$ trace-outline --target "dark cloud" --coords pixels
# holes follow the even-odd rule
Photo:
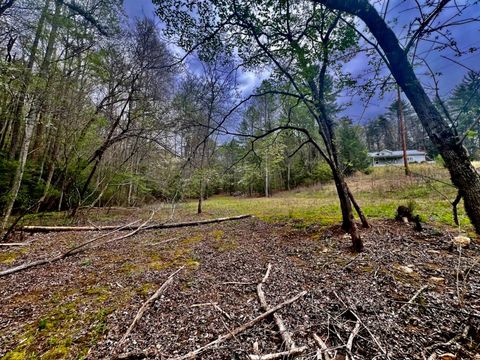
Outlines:
[[[447,49],[443,51],[432,50],[433,46],[431,42],[425,41],[420,44],[417,51],[438,75],[440,93],[442,97],[448,97],[452,90],[462,79],[469,69],[480,71],[480,56],[478,51],[459,57],[452,51]],[[338,102],[344,105],[346,109],[341,114],[351,117],[354,122],[364,122],[383,113],[388,106],[396,99],[393,91],[382,96],[378,94],[365,102],[365,97],[357,95],[353,96],[343,93]],[[415,20],[418,15],[415,0],[396,0],[389,2],[389,9],[386,18],[392,28],[394,27],[402,42],[402,37],[406,36],[408,24]],[[476,21],[465,25],[449,28],[450,37],[455,39],[460,49],[464,50],[480,48],[480,25]],[[239,73],[238,80],[241,93],[246,96],[268,76],[268,71],[260,72],[243,71]],[[125,10],[130,17],[152,16],[156,9],[150,0],[124,0]],[[366,79],[373,73],[368,70],[368,58],[362,53],[353,58],[344,68],[355,77]],[[420,63],[416,65],[416,72],[427,89],[433,86],[433,82],[425,66]],[[463,14],[461,18],[465,19],[480,16],[480,5],[477,4],[471,8],[469,13]],[[200,72],[200,65],[196,59],[191,59],[186,62],[192,72]],[[453,6],[443,11],[441,20],[449,18],[456,10]],[[378,9],[383,11],[385,2],[378,2]],[[176,53],[181,53],[181,49],[174,49]]]

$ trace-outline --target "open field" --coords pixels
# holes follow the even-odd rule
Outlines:
[[[370,175],[360,174],[348,178],[349,186],[368,217],[374,219],[393,218],[399,205],[414,204],[416,213],[420,215],[423,221],[454,226],[451,203],[456,197],[456,189],[452,186],[446,169],[434,164],[411,165],[414,176],[405,177],[402,168],[394,167],[376,167]],[[319,184],[315,186],[299,188],[291,191],[279,192],[268,198],[262,197],[235,197],[223,195],[215,195],[204,202],[204,213],[200,217],[205,218],[245,214],[252,214],[266,221],[292,221],[298,226],[305,226],[313,224],[324,225],[332,225],[338,223],[341,218],[334,184]],[[65,213],[46,213],[28,216],[22,222],[26,224],[60,225],[65,224],[101,224],[123,220],[132,214],[143,219],[148,218],[152,208],[157,211],[154,219],[160,221],[171,221],[198,218],[195,214],[197,203],[193,200],[171,206],[167,204],[154,204],[141,208],[122,209],[113,208],[109,210],[101,209],[90,209],[82,213],[75,219],[68,218]],[[462,231],[471,232],[472,229],[461,202],[458,206],[459,219]]]
[[[368,217],[377,219],[394,217],[398,206],[414,203],[416,212],[420,215],[423,221],[449,225],[454,225],[451,202],[455,199],[456,191],[450,184],[449,176],[446,170],[436,165],[412,165],[413,177],[404,176],[403,169],[396,167],[375,168],[371,175],[358,174],[348,179],[348,183],[357,200]],[[313,224],[330,225],[340,222],[340,211],[335,189],[333,183],[306,188],[302,188],[287,192],[280,192],[269,198],[260,197],[256,198],[231,197],[227,196],[215,196],[205,202],[206,213],[216,216],[250,213],[268,221],[285,221],[292,220],[300,226]],[[471,231],[468,219],[465,215],[462,202],[458,205],[459,219],[462,230]],[[185,206],[194,212],[196,204],[192,202]]]

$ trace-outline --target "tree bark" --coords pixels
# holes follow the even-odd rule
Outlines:
[[[355,199],[347,184],[347,187],[348,195],[362,223],[362,226],[365,228],[370,228],[370,225],[366,217],[361,208]]]
[[[50,2],[50,0],[46,0],[39,19],[36,30],[30,53],[30,55],[26,70],[25,75],[12,119],[13,121],[13,126],[12,135],[9,152],[10,159],[14,159],[20,156],[19,150],[22,137],[22,131],[23,126],[22,121],[24,114],[25,103],[27,96],[28,89],[32,79],[32,72],[37,56],[38,47],[42,36]]]
[[[333,176],[340,204],[342,216],[342,229],[350,234],[352,242],[352,249],[357,252],[363,251],[363,242],[357,228],[355,222],[352,208],[352,204],[348,195],[349,191],[345,181],[343,177],[337,169],[332,167]]]
[[[393,76],[409,100],[427,134],[436,148],[442,156],[449,171],[452,182],[462,193],[466,212],[477,233],[480,234],[480,176],[472,165],[467,151],[455,133],[433,104],[420,83],[404,51],[401,47],[395,34],[378,12],[367,0],[312,0],[313,2],[323,4],[329,8],[339,10],[357,16],[365,23],[383,51],[387,60]]]

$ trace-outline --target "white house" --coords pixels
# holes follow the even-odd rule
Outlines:
[[[393,151],[385,149],[377,152],[369,152],[368,155],[372,161],[372,166],[398,165],[403,165],[403,151]],[[426,156],[426,152],[422,151],[414,150],[407,150],[407,159],[409,163],[419,163],[427,161]]]

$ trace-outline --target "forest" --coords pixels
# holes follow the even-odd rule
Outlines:
[[[480,40],[480,4],[474,0],[259,0],[254,2],[238,0],[0,0],[0,359],[316,359],[320,360],[367,359],[480,359]]]

